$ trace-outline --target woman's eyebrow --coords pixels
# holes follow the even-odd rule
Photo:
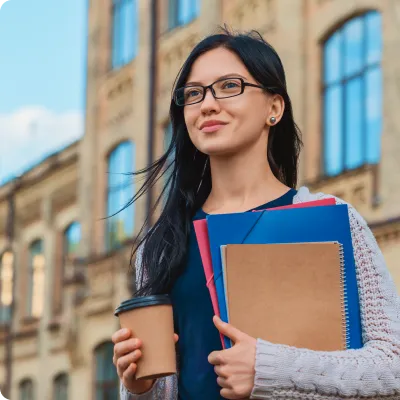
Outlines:
[[[231,73],[223,75],[216,79],[216,81],[221,80],[219,79],[229,78],[238,77],[246,80],[247,78],[237,73]],[[184,85],[198,85],[202,86],[204,85],[200,82],[196,81],[192,81],[188,82]]]

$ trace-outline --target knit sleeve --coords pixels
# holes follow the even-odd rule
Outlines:
[[[176,376],[175,375],[164,378],[157,379],[153,386],[149,391],[142,394],[133,394],[126,389],[122,382],[120,385],[120,400],[175,400],[177,395],[177,383]]]
[[[320,352],[273,344],[260,339],[257,341],[255,385],[252,392],[252,399],[361,399],[377,399],[400,400],[400,303],[394,283],[385,264],[383,256],[372,233],[364,219],[349,205],[349,214],[359,292],[364,345],[362,349],[331,352]]]
[[[177,379],[175,374],[171,376],[157,379],[152,387],[149,391],[142,394],[134,394],[128,391],[121,381],[120,386],[120,400],[175,400],[177,397]],[[143,249],[143,245],[138,249],[135,262],[136,276],[136,287],[138,290],[140,286],[140,282],[142,282],[142,273],[144,273],[141,268],[141,260]],[[143,276],[143,280],[145,280],[147,276]]]

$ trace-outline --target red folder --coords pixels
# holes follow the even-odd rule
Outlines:
[[[194,221],[194,226],[199,248],[205,274],[206,280],[206,284],[209,290],[214,312],[215,315],[220,316],[216,290],[212,265],[211,255],[209,241],[206,219],[202,219]],[[220,334],[221,339],[224,349],[225,347],[222,333]]]
[[[214,277],[208,233],[207,224],[207,220],[204,219],[194,221],[194,227],[197,239],[206,279],[206,284],[209,290],[213,308],[215,315],[220,316]],[[326,199],[313,201],[296,204],[292,204],[287,206],[282,206],[269,209],[269,211],[277,210],[281,209],[298,208],[333,205],[337,204],[334,198]],[[223,347],[225,349],[223,336],[220,334]],[[253,212],[261,211],[263,210],[253,210]]]
[[[310,207],[319,206],[323,206],[336,205],[336,201],[335,198],[330,198],[326,199],[318,200],[308,202],[293,204],[285,206],[274,207],[274,208],[268,210],[270,211],[283,209],[300,208]],[[258,212],[263,211],[265,210],[253,210],[253,212]]]

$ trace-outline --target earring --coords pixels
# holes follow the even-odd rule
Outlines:
[[[271,117],[270,120],[271,124],[275,124],[276,122],[276,118],[275,117]]]

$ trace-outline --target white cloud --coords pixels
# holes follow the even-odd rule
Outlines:
[[[84,129],[84,117],[83,112],[75,111],[59,113],[55,113],[43,107],[34,106],[30,107],[25,107],[11,114],[0,114],[0,182],[12,175],[17,175],[42,159],[46,156],[60,149],[82,137]]]

